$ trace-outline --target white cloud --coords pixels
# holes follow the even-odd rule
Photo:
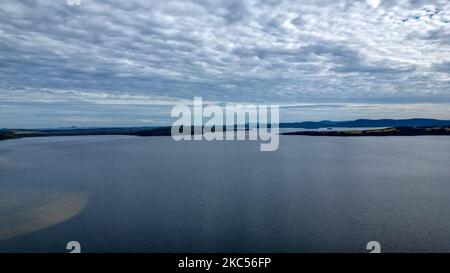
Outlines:
[[[381,4],[381,0],[367,0],[368,5],[372,7],[372,8],[376,8]]]
[[[441,0],[427,1],[401,1],[269,0],[192,1],[182,0],[154,1],[84,0],[79,7],[70,7],[63,1],[49,1],[26,0],[22,1],[1,1],[0,9],[0,102],[17,100],[41,102],[75,100],[89,104],[137,104],[156,105],[203,96],[204,100],[217,101],[328,103],[413,103],[450,102],[450,80],[448,70],[450,59],[450,2]],[[50,91],[43,95],[39,92],[45,89]]]

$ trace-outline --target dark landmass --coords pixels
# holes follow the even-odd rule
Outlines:
[[[381,119],[377,120],[361,119],[350,121],[327,121],[327,120],[315,122],[308,121],[306,122],[280,123],[279,128],[301,128],[308,129],[331,128],[339,128],[346,127],[350,128],[377,127],[428,127],[439,126],[441,127],[450,126],[450,120],[425,119],[421,118],[416,118],[412,119]]]
[[[171,127],[170,127],[166,126],[168,127],[161,127],[148,130],[140,130],[134,133],[133,135],[140,136],[171,136]]]
[[[60,136],[72,136],[95,135],[125,135],[148,136],[170,136],[171,127],[119,127],[115,128],[71,128],[49,129],[0,129],[0,140],[20,138],[29,137],[37,137]]]
[[[282,135],[294,135],[317,136],[328,136],[347,137],[370,136],[409,136],[432,135],[450,135],[450,127],[393,127],[391,128],[380,129],[362,130],[333,131],[304,131],[290,132],[282,133]]]
[[[394,120],[390,119],[376,120],[371,120],[361,119],[353,121],[341,121],[337,122],[333,121],[308,122],[290,123],[280,123],[280,128],[303,128],[308,129],[348,127],[390,127],[385,129],[359,130],[331,131],[303,131],[282,133],[282,135],[298,135],[321,136],[401,136],[428,135],[450,135],[450,121],[445,120],[425,119],[414,119]],[[164,127],[124,127],[102,128],[81,128],[73,127],[53,129],[0,129],[0,140],[13,139],[29,137],[70,136],[97,135],[119,135],[142,136],[171,136],[171,126]],[[194,128],[192,125],[190,129],[184,130],[185,134],[194,134]],[[239,130],[238,126],[234,126],[233,130]],[[248,124],[244,127],[248,129]],[[214,126],[211,131],[215,131]],[[224,126],[223,131],[227,130]]]
[[[13,139],[29,137],[38,137],[61,136],[77,136],[92,135],[90,136],[99,135],[119,135],[142,136],[171,136],[171,126],[165,126],[163,127],[128,127],[106,128],[78,128],[74,127],[54,129],[0,129],[0,140]],[[195,134],[195,127],[185,128],[182,125],[180,129],[184,134]],[[214,132],[216,128],[212,127],[210,131]],[[237,125],[231,130],[238,130]],[[228,130],[224,126],[223,131]]]

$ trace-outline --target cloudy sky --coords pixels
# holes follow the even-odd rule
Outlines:
[[[63,0],[2,0],[0,4],[0,127],[31,128],[65,126],[136,126],[171,123],[170,110],[173,104],[192,100],[194,96],[202,96],[205,101],[225,103],[274,103],[282,105],[281,116],[282,121],[337,120],[363,118],[402,118],[415,117],[450,118],[450,2],[445,0],[435,1],[406,0],[402,1],[372,0],[353,1],[319,0],[312,1],[286,0],[203,0],[193,1],[81,0],[81,6],[70,6]]]

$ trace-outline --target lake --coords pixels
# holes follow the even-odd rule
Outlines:
[[[80,137],[54,137],[0,141],[0,252],[66,252],[66,243],[73,240],[80,241],[83,252],[367,252],[366,245],[371,240],[379,241],[383,252],[450,252],[450,137],[445,136],[336,138],[332,137],[281,136],[279,148],[276,152],[260,152],[259,142],[239,141],[189,141],[175,142],[169,137],[84,136]]]

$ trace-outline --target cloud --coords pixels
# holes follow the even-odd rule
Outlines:
[[[179,0],[157,1],[82,0],[81,6],[68,6],[65,0],[25,0],[21,1],[1,1],[0,9],[0,103],[9,101],[34,102],[35,112],[41,111],[42,103],[75,100],[89,108],[99,104],[118,105],[161,105],[190,99],[194,96],[202,96],[204,100],[225,102],[230,101],[288,103],[411,103],[450,102],[450,80],[447,72],[450,59],[450,4],[446,1],[396,1],[268,0],[247,0],[237,1],[201,0],[197,1]]]
[[[433,65],[433,68],[437,71],[441,72],[442,73],[450,74],[450,61],[445,61],[447,62],[438,63]],[[450,81],[450,77],[446,76],[448,77],[443,77],[449,81]]]
[[[382,0],[367,0],[367,4],[373,8],[376,8],[380,5],[381,1]]]

